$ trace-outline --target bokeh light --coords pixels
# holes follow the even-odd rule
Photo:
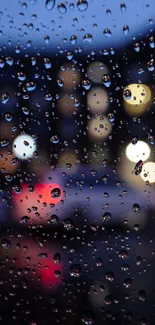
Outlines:
[[[99,115],[94,117],[88,122],[88,129],[89,135],[92,140],[102,140],[107,138],[108,136],[112,131],[112,125],[109,121],[107,117],[103,115]]]
[[[143,141],[137,141],[137,143],[135,144],[130,143],[126,148],[126,155],[129,160],[133,162],[138,162],[139,160],[146,161],[149,157],[151,152],[149,147],[148,144]]]
[[[70,90],[71,90],[75,87],[80,83],[81,75],[81,74],[77,67],[73,64],[65,64],[65,65],[61,67],[58,73],[57,78],[57,83],[60,84],[61,81],[63,88],[63,89]],[[59,81],[60,79],[60,82]]]
[[[124,89],[123,94],[124,103],[124,107],[127,113],[132,116],[137,116],[141,115],[148,109],[150,104],[151,104],[151,91],[149,87],[143,84],[130,84]]]
[[[146,182],[147,181],[150,183],[155,183],[155,163],[153,162],[146,162],[143,166],[141,174],[141,178]]]
[[[102,83],[102,80],[103,74],[107,74],[109,73],[108,69],[104,63],[99,61],[95,61],[97,62],[93,62],[88,65],[87,69],[87,73],[88,77],[92,82],[97,83]]]
[[[88,94],[87,97],[87,104],[89,108],[92,112],[96,112],[102,114],[100,113],[105,113],[107,111],[109,103],[109,99],[107,91],[100,87],[96,87],[92,89],[91,89]]]
[[[22,160],[27,160],[28,158],[32,158],[35,151],[36,151],[37,147],[34,139],[29,135],[25,134],[20,134],[22,135],[17,136],[13,143],[13,147],[12,145],[13,151],[16,157]]]

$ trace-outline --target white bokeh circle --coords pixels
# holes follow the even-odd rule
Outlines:
[[[138,162],[140,160],[145,161],[149,158],[150,154],[150,149],[148,145],[148,144],[143,141],[138,141],[134,146],[131,142],[126,148],[126,156],[130,161],[134,162]]]
[[[33,154],[36,150],[37,148],[35,140],[29,135],[27,134],[23,134],[16,137],[13,143],[12,149],[15,156],[19,159],[24,160],[28,160],[26,159],[32,158]]]

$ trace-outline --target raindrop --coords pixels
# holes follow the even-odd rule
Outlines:
[[[124,35],[128,35],[129,31],[129,26],[128,25],[124,25],[123,27],[123,31]]]
[[[56,252],[53,258],[53,259],[55,263],[56,264],[60,263],[61,259],[61,256],[59,252],[57,254]]]
[[[130,100],[132,95],[131,90],[126,88],[123,93],[124,96],[126,100]]]
[[[66,55],[66,56],[68,60],[72,60],[73,56],[73,52],[72,51],[68,51]]]
[[[11,245],[10,241],[7,239],[3,239],[2,242],[2,247],[5,249],[9,249]]]
[[[74,277],[79,278],[81,274],[81,266],[79,264],[75,264],[70,267],[70,271],[69,272],[72,277]]]
[[[46,68],[46,69],[50,69],[52,65],[51,66],[51,62],[49,58],[44,58],[44,64]]]
[[[66,8],[65,4],[61,3],[59,4],[58,5],[58,9],[61,14],[65,14],[67,12],[67,8]]]
[[[103,220],[101,221],[108,222],[106,221],[111,221],[111,214],[109,212],[105,212],[101,219]]]
[[[137,213],[141,212],[140,211],[140,206],[138,204],[134,204],[133,207],[133,211]]]
[[[47,34],[46,36],[45,34],[44,39],[45,44],[49,44],[50,42],[50,38]]]
[[[50,143],[51,141],[54,145],[55,144],[59,143],[60,139],[58,135],[56,134],[54,135],[50,138]]]
[[[25,73],[21,72],[18,72],[17,74],[17,78],[21,81],[23,81],[27,78],[26,77]]]
[[[143,161],[141,159],[136,165],[134,169],[134,171],[135,175],[139,175],[141,173],[143,165]]]
[[[2,94],[1,97],[1,101],[4,105],[5,104],[9,101],[10,97],[10,95],[6,92]]]
[[[84,43],[85,42],[87,42],[91,43],[93,38],[92,35],[93,34],[85,34],[83,38]]]
[[[134,136],[131,141],[133,145],[137,144],[138,140],[138,138]]]
[[[87,10],[88,6],[88,2],[85,0],[78,0],[77,5],[77,6],[79,10],[79,11],[83,11]]]
[[[52,10],[54,8],[55,4],[55,0],[46,0],[45,5],[46,9],[48,10]]]
[[[105,29],[104,29],[103,33],[105,37],[111,37],[112,35],[111,31],[107,28]]]
[[[22,218],[21,216],[20,223],[23,224],[27,224],[29,222],[30,218],[27,216],[23,216]]]
[[[77,40],[77,39],[76,35],[72,35],[70,38],[70,41],[72,45],[76,44]]]
[[[112,10],[108,9],[107,8],[106,13],[108,16],[111,16],[111,11]]]
[[[114,122],[115,118],[114,114],[112,113],[108,113],[107,118],[108,116],[108,118],[111,123]]]
[[[91,82],[90,81],[85,79],[85,80],[82,81],[82,86],[85,90],[89,90],[91,86]]]
[[[154,136],[148,133],[147,137],[148,135],[148,140],[150,144],[154,144]]]
[[[36,89],[36,83],[33,81],[29,82],[27,82],[25,86],[27,90],[28,91],[32,91]]]
[[[141,51],[140,50],[140,43],[135,43],[134,46],[134,50],[137,52]]]
[[[150,72],[154,71],[155,67],[154,66],[154,59],[152,59],[148,62],[147,63],[147,67]]]
[[[155,48],[155,44],[154,37],[152,35],[149,39],[149,45],[151,48]]]
[[[10,113],[6,113],[5,116],[5,120],[9,122],[12,121],[12,114]]]
[[[121,11],[124,12],[126,11],[126,5],[123,3],[121,3],[120,6]]]
[[[103,83],[106,87],[110,87],[111,83],[111,80],[110,75],[106,74],[105,73],[102,77],[102,81]]]
[[[51,192],[51,196],[52,198],[56,198],[60,197],[61,193],[61,192],[60,188],[54,188]]]

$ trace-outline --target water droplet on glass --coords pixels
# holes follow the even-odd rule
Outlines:
[[[124,12],[126,11],[126,5],[123,3],[121,3],[120,6],[121,11]]]
[[[6,92],[2,94],[1,97],[1,101],[4,105],[5,104],[9,101],[10,97],[10,95]]]
[[[44,58],[44,64],[46,68],[46,69],[50,69],[52,65],[50,59],[48,58]]]
[[[22,218],[21,216],[20,223],[23,224],[27,224],[29,222],[30,218],[27,216],[23,216]]]
[[[76,35],[72,35],[70,38],[70,41],[72,45],[76,44],[77,40],[77,39]]]
[[[25,73],[21,72],[18,72],[17,74],[17,78],[21,81],[23,81],[27,78],[26,77]]]
[[[3,239],[2,242],[2,247],[5,249],[9,249],[11,245],[10,241],[7,239]]]
[[[90,81],[85,79],[85,80],[82,81],[82,86],[85,90],[89,90],[91,86],[91,82]]]
[[[150,144],[154,144],[154,136],[149,133],[148,134],[148,140]]]
[[[9,122],[12,121],[12,114],[10,113],[6,113],[5,116],[5,120]]]
[[[55,4],[55,0],[46,0],[45,5],[46,9],[48,10],[52,10],[54,8]]]
[[[128,35],[129,31],[129,26],[128,25],[124,25],[123,27],[123,31],[124,35]]]
[[[112,10],[108,9],[107,8],[106,13],[108,16],[111,16],[111,11]]]
[[[105,73],[102,77],[102,81],[103,83],[106,87],[110,87],[111,83],[111,80],[110,75],[106,74]]]
[[[58,4],[58,9],[61,14],[65,14],[67,12],[67,8],[66,8],[65,4],[61,3]]]
[[[141,160],[139,160],[139,161],[136,165],[134,169],[134,171],[135,175],[139,175],[141,173],[143,165],[143,161]]]
[[[60,197],[61,193],[61,192],[60,188],[54,188],[51,192],[51,196],[52,198],[56,198]]]
[[[134,50],[137,52],[141,51],[140,50],[140,42],[139,44],[138,42],[134,44]]]
[[[104,29],[103,33],[105,37],[109,37],[108,38],[112,36],[112,35],[111,31],[107,28],[105,29]]]
[[[70,269],[70,275],[73,277],[79,278],[81,274],[81,266],[79,264],[75,264],[71,266]]]
[[[155,68],[154,63],[154,59],[152,59],[148,62],[147,63],[147,67],[150,72],[154,71]]]
[[[79,10],[79,11],[83,11],[87,10],[88,6],[88,2],[85,0],[78,0],[77,5],[77,6]]]
[[[54,257],[53,258],[53,259],[56,264],[60,263],[61,259],[61,257],[60,253],[55,253]]]
[[[91,34],[85,34],[83,38],[84,43],[85,42],[87,42],[91,43],[93,38]]]
[[[73,52],[72,51],[68,51],[66,55],[66,56],[68,60],[72,60],[73,56]]]
[[[50,42],[50,38],[47,34],[46,36],[45,34],[44,39],[45,44],[49,44]]]
[[[50,141],[54,144],[55,144],[59,143],[60,139],[58,135],[57,134],[53,135],[50,139]]]
[[[36,83],[33,81],[29,82],[27,82],[25,86],[27,90],[28,91],[32,91],[36,89]]]
[[[149,45],[151,48],[155,48],[155,44],[154,37],[152,35],[149,39]]]
[[[130,100],[132,95],[131,90],[126,88],[123,93],[124,96],[126,100]]]
[[[137,213],[141,212],[140,211],[140,206],[138,204],[134,204],[133,207],[133,211]]]

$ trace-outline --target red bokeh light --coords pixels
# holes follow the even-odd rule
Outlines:
[[[15,209],[14,218],[19,221],[23,216],[28,216],[30,219],[30,221],[33,221],[38,224],[42,223],[46,223],[49,218],[49,216],[52,212],[50,204],[51,205],[56,205],[60,203],[62,199],[63,195],[63,192],[61,186],[56,183],[39,183],[41,184],[36,184],[33,191],[30,191],[29,186],[28,184],[21,184],[22,190],[20,194],[13,192],[12,195],[13,200]],[[59,192],[57,197],[53,197],[52,194],[55,189]],[[35,215],[38,213],[39,217]]]

